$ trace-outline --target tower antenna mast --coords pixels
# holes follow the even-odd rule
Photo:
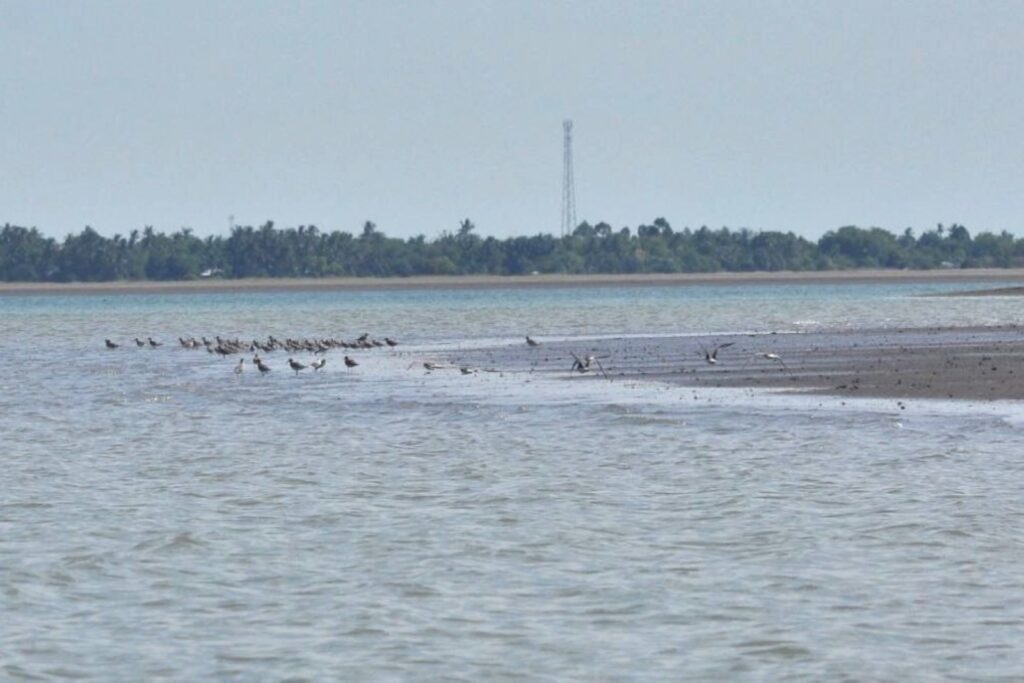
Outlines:
[[[576,206],[573,168],[572,135],[573,121],[567,118],[563,123],[564,138],[563,149],[563,183],[561,221],[561,236],[571,235],[576,227]]]

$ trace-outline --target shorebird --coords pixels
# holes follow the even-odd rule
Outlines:
[[[258,370],[260,371],[261,375],[265,375],[265,374],[270,372],[271,368],[265,364],[264,364],[262,360],[257,357],[253,359]]]
[[[316,360],[311,363],[311,367],[316,371],[321,370],[325,366],[327,359],[323,357],[322,359]]]
[[[778,362],[783,368],[786,372],[790,372],[788,368],[781,357],[777,353],[771,352],[760,352],[757,356],[771,361]]]
[[[526,342],[528,346],[535,347],[540,345],[540,343],[533,339],[528,335],[526,337]]]
[[[461,374],[465,375],[476,374],[478,369],[466,366],[462,366],[460,369]]]
[[[772,352],[759,352],[754,354],[744,363],[741,369],[745,368],[751,359],[760,358],[779,363],[786,372],[790,373],[789,369],[779,354]]]
[[[348,356],[346,355],[344,358],[344,362],[347,368],[352,368],[358,366],[357,362]]]
[[[701,344],[701,348],[704,354],[705,360],[708,364],[717,364],[717,354],[719,350],[732,346],[736,342],[727,342],[715,346],[711,352],[708,352],[706,348]]]
[[[162,343],[155,341],[152,337],[148,337],[148,342],[150,346],[150,347],[155,348],[163,345],[162,344]]]
[[[245,359],[241,358],[237,364],[234,369],[235,374],[243,374],[245,367]]]
[[[138,347],[143,347],[147,344],[144,342],[137,338],[133,338],[135,342]]]
[[[592,363],[595,363],[601,371],[603,376],[607,379],[609,378],[605,370],[596,356],[588,355],[582,359],[570,350],[570,354],[574,357],[574,362],[570,371],[575,371],[581,373],[585,373],[590,371]]]
[[[288,360],[289,367],[294,370],[297,376],[301,370],[306,369],[307,366],[299,362],[295,361],[290,357]]]
[[[398,342],[388,337],[385,337],[384,341],[389,347],[393,347],[398,345]]]
[[[597,359],[592,355],[588,355],[582,359],[573,352],[569,352],[573,356],[574,360],[571,370],[576,372],[585,373],[590,370],[590,365]]]
[[[119,348],[119,344],[115,343],[108,339],[105,339],[105,342],[106,348],[110,349],[114,349]]]

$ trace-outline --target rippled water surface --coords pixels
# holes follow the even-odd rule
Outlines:
[[[6,362],[0,378],[0,678],[198,679],[765,678],[1019,677],[1024,675],[1023,411],[1014,403],[965,404],[919,401],[899,412],[891,401],[856,401],[685,389],[627,382],[578,381],[520,373],[424,372],[418,363],[454,346],[520,344],[526,332],[540,338],[1021,322],[1024,298],[920,298],[950,285],[662,287],[658,288],[0,297],[0,349]],[[281,351],[267,356],[274,372],[233,374],[234,361],[177,347],[177,335],[398,337],[401,347],[351,353],[361,365],[346,371],[336,350],[322,374],[292,374]],[[151,336],[168,343],[160,349],[104,349],[103,340]]]

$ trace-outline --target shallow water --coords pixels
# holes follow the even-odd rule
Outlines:
[[[0,348],[8,366],[0,381],[4,476],[0,482],[0,677],[175,678],[623,678],[1020,676],[1024,671],[1024,585],[1022,424],[1020,405],[915,401],[903,412],[890,401],[856,401],[686,389],[625,382],[574,381],[525,373],[425,373],[415,364],[451,347],[522,343],[522,336],[555,337],[966,324],[1017,324],[1024,298],[944,299],[916,297],[951,285],[848,285],[657,288],[33,297],[0,297]],[[400,339],[400,349],[354,352],[360,367],[346,371],[336,351],[321,374],[287,372],[284,353],[270,355],[271,375],[232,374],[233,362],[171,345],[177,335],[356,337],[363,332]],[[159,349],[103,349],[103,340],[151,336],[169,343]]]

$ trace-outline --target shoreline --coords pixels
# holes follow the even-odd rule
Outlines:
[[[677,274],[622,274],[569,275],[551,274],[512,276],[424,276],[373,278],[346,277],[318,278],[249,278],[233,280],[220,279],[181,281],[133,281],[57,283],[0,282],[0,296],[11,295],[179,294],[204,293],[409,290],[580,287],[672,287],[705,285],[886,283],[890,282],[921,283],[945,283],[991,281],[1020,282],[1023,286],[963,292],[972,296],[1008,296],[1024,294],[1024,268],[1006,269],[986,268],[982,269],[917,271],[875,269],[865,270],[691,273]]]

